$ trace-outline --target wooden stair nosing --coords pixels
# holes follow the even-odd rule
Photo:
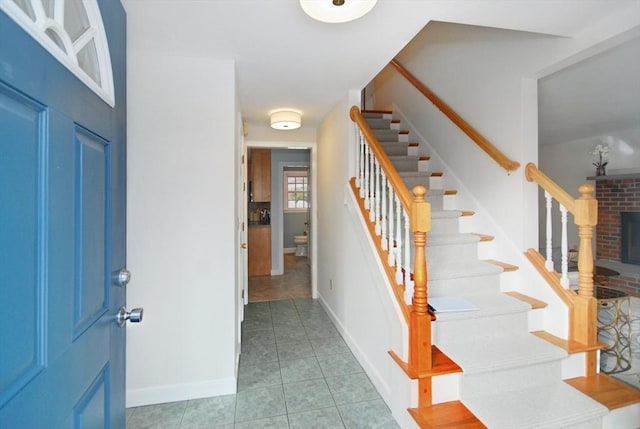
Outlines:
[[[488,259],[484,261],[500,267],[503,268],[504,272],[511,272],[516,271],[520,268],[518,266],[514,265],[504,262],[492,259]]]
[[[635,404],[640,403],[640,390],[626,384],[612,377],[605,374],[598,374],[588,377],[579,377],[565,380],[566,383],[605,406],[611,410]]]
[[[547,307],[549,305],[545,302],[537,299],[521,293],[516,291],[507,291],[509,292],[504,292],[505,294],[524,302],[525,302],[531,305],[533,309],[539,309]]]
[[[461,216],[465,217],[467,216],[471,216],[475,215],[475,212],[473,211],[462,211],[461,214]]]
[[[530,333],[553,344],[563,349],[570,354],[592,351],[608,347],[606,343],[598,343],[594,345],[589,346],[576,341],[568,340],[563,339],[545,331],[534,331]]]
[[[419,373],[412,369],[407,362],[403,361],[393,350],[388,351],[390,356],[411,379],[422,379],[435,376],[462,372],[461,367],[457,364],[436,346],[432,344],[431,348],[432,354],[432,369]]]
[[[451,401],[420,408],[412,408],[408,409],[409,412],[419,426],[423,429],[482,429],[486,427],[461,401]]]
[[[457,195],[458,191],[456,190],[445,190],[444,193],[444,195]]]
[[[371,113],[388,114],[392,114],[393,112],[394,111],[386,110],[367,109],[366,110],[362,110],[361,113]]]
[[[494,240],[494,236],[478,233],[472,233],[472,234],[477,236],[480,237],[480,241],[483,242],[492,241]]]
[[[441,177],[445,174],[442,172],[432,172],[431,175],[431,177]]]
[[[431,157],[429,156],[420,156],[419,159],[421,161],[427,161],[431,159]]]

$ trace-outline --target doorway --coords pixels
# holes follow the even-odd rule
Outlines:
[[[316,173],[313,167],[315,156],[315,143],[257,143],[247,142],[248,151],[268,149],[270,151],[271,179],[271,193],[267,208],[269,215],[271,271],[260,276],[247,275],[248,294],[249,302],[279,299],[286,299],[316,296],[315,253],[315,241],[311,239],[315,234],[315,205],[316,195],[314,178]],[[285,201],[284,170],[292,167],[297,170],[308,169],[308,192],[307,213],[301,213],[304,218],[298,231],[292,232],[289,216],[284,209]],[[306,256],[295,256],[295,253],[284,253],[292,250],[291,235],[304,234],[305,228],[309,237]],[[248,232],[251,233],[251,219],[257,217],[255,206],[265,204],[264,202],[259,204],[247,195]],[[251,259],[248,263],[248,274],[251,272]],[[249,255],[251,255],[251,243],[249,242]],[[297,213],[297,218],[302,217]]]

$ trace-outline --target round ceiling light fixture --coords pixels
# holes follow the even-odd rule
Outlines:
[[[279,130],[293,130],[301,127],[301,115],[299,112],[288,110],[282,110],[274,112],[270,115],[270,123],[272,128]]]
[[[376,4],[378,0],[300,0],[300,4],[305,13],[316,20],[328,23],[341,23],[351,21],[359,18],[368,13]]]

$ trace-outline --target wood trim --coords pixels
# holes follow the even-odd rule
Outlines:
[[[431,349],[431,355],[432,365],[431,369],[420,372],[410,367],[408,363],[403,361],[393,350],[388,352],[391,357],[406,374],[410,379],[419,379],[436,376],[463,372],[460,366],[457,364],[436,346],[432,344]]]
[[[410,314],[409,309],[404,300],[404,287],[397,283],[394,269],[387,263],[388,257],[388,251],[383,250],[379,241],[374,238],[377,237],[375,230],[375,225],[369,219],[368,213],[364,206],[364,202],[359,195],[359,190],[356,186],[355,182],[355,178],[350,178],[350,185],[353,193],[358,203],[361,213],[369,231],[370,236],[374,239],[375,247],[390,284],[397,302],[401,309],[406,323],[409,325]]]
[[[499,150],[468,123],[461,117],[449,106],[405,68],[394,58],[390,63],[415,87],[437,107],[446,116],[468,136],[484,151],[502,167],[509,173],[516,170],[520,167],[520,163],[510,159]]]
[[[428,407],[414,408],[407,409],[421,429],[486,429],[486,427],[460,400],[436,404]]]
[[[598,374],[588,377],[579,377],[565,380],[565,382],[605,406],[611,410],[635,404],[640,403],[640,390],[634,388],[610,376],[603,374]]]
[[[538,185],[551,194],[551,196],[566,208],[570,213],[574,214],[575,210],[575,202],[573,197],[540,170],[537,167],[534,163],[528,163],[525,168],[525,177],[530,182],[535,181]]]
[[[583,344],[577,341],[563,339],[545,331],[533,331],[532,334],[553,344],[563,349],[570,354],[595,351],[607,347],[607,345],[603,343],[598,343],[590,345]]]
[[[539,309],[547,307],[549,305],[545,302],[537,299],[521,293],[516,291],[510,291],[506,292],[503,292],[507,295],[519,300],[527,303],[531,305],[532,309]]]
[[[511,272],[516,271],[520,268],[518,266],[507,263],[502,261],[492,259],[488,259],[484,261],[500,267],[502,268],[504,272]]]
[[[562,287],[560,283],[560,277],[558,273],[554,271],[550,272],[545,268],[545,261],[543,256],[539,252],[534,249],[530,248],[525,253],[526,256],[555,292],[569,308],[571,312],[573,309],[576,295],[573,290]]]
[[[350,110],[350,118],[357,124],[368,143],[386,176],[391,183],[403,206],[408,214],[413,200],[403,180],[397,172],[375,135],[371,129],[357,106],[352,106]]]

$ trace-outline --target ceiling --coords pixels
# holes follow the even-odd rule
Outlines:
[[[639,0],[518,0],[380,0],[371,12],[358,20],[341,24],[328,24],[313,20],[303,12],[297,0],[122,0],[128,19],[128,47],[130,56],[140,52],[159,52],[171,55],[197,56],[233,60],[236,65],[237,88],[243,117],[249,126],[268,126],[269,112],[282,107],[302,111],[304,128],[315,128],[334,105],[352,89],[361,89],[431,20],[527,31],[572,37],[588,27]]]
[[[640,128],[640,37],[607,50],[539,80],[538,90],[539,110],[539,141],[541,145],[555,144],[614,134],[622,130]]]

